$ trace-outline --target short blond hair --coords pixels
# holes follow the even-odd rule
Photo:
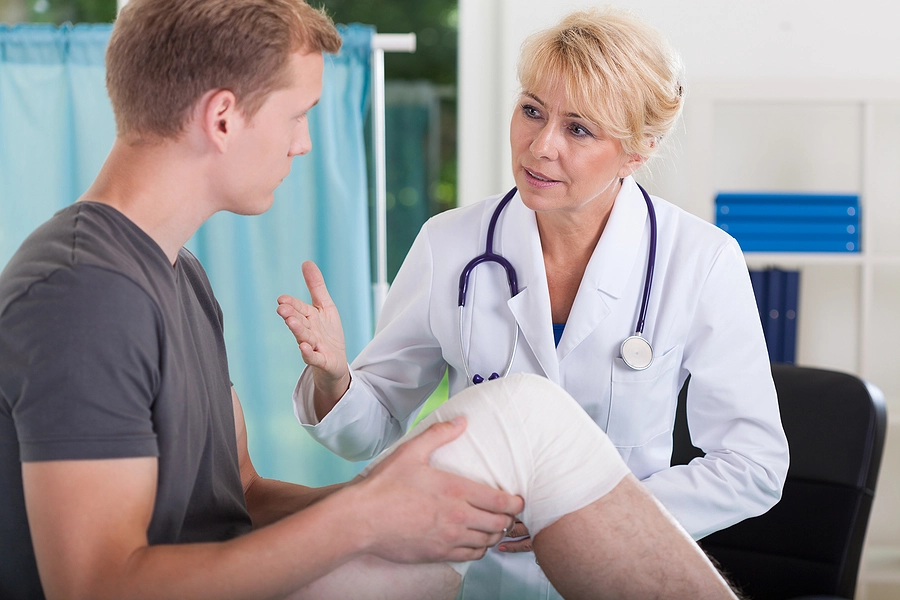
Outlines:
[[[663,137],[671,130],[682,110],[684,93],[681,81],[681,59],[659,32],[629,12],[609,7],[572,12],[555,26],[531,35],[523,43],[518,66],[518,78],[524,92],[547,86],[565,86],[566,95],[575,112],[595,123],[620,141],[626,153],[648,158],[656,152]]]
[[[270,92],[287,86],[287,65],[293,52],[339,52],[341,39],[331,20],[323,11],[312,8],[302,0],[131,0],[121,11],[115,23],[106,54],[106,79],[119,137],[139,140],[177,137],[183,129],[197,100],[210,89],[226,89],[234,92],[239,109],[250,119],[261,106]]]

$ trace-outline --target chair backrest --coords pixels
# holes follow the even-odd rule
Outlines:
[[[834,595],[846,598],[854,598],[858,569],[885,439],[886,413],[883,396],[876,388],[849,374],[773,363],[772,368],[784,429],[790,446],[791,462],[781,501],[764,515],[749,519],[704,538],[700,544],[737,586],[753,600],[779,600],[808,595]],[[673,464],[684,464],[703,453],[691,445],[685,415],[686,404],[689,400],[689,380],[680,394],[674,436]]]

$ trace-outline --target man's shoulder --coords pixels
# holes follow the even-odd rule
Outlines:
[[[75,286],[89,285],[100,279],[110,280],[123,279],[149,293],[154,281],[165,276],[168,263],[161,249],[144,233],[120,213],[109,207],[93,203],[77,203],[61,210],[27,237],[0,275],[0,315],[14,301],[61,272],[69,272],[70,277],[56,279]]]

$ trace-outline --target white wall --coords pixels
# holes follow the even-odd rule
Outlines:
[[[710,80],[766,79],[771,80],[900,80],[900,44],[897,32],[900,10],[897,4],[882,0],[861,0],[852,3],[827,0],[617,0],[614,4],[631,9],[666,34],[684,58],[688,86]],[[516,93],[515,68],[519,45],[529,33],[547,26],[575,8],[599,4],[575,0],[460,0],[460,118],[459,203],[467,204],[512,185],[507,144],[508,122]]]

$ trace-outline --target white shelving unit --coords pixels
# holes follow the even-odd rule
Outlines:
[[[801,270],[801,308],[799,312],[798,363],[854,372],[883,388],[896,418],[900,418],[900,369],[893,365],[892,339],[900,339],[900,321],[889,314],[900,305],[900,236],[895,232],[900,226],[900,149],[894,141],[900,136],[900,82],[856,81],[851,82],[785,81],[698,82],[689,87],[683,126],[669,142],[669,154],[646,183],[658,193],[711,222],[714,218],[713,199],[718,191],[803,191],[859,194],[861,206],[861,253],[747,253],[746,258],[751,267],[779,266]]]
[[[857,253],[746,253],[750,268],[774,266],[801,270],[797,360],[798,364],[852,372],[880,387],[885,392],[889,415],[888,437],[863,561],[858,599],[900,598],[900,518],[895,508],[900,505],[900,365],[895,341],[900,339],[900,143],[900,81],[844,81],[758,80],[734,82],[694,83],[688,90],[683,127],[668,142],[670,152],[646,183],[657,194],[710,221],[714,221],[714,198],[718,191],[785,191],[859,194],[861,209],[861,251]]]

